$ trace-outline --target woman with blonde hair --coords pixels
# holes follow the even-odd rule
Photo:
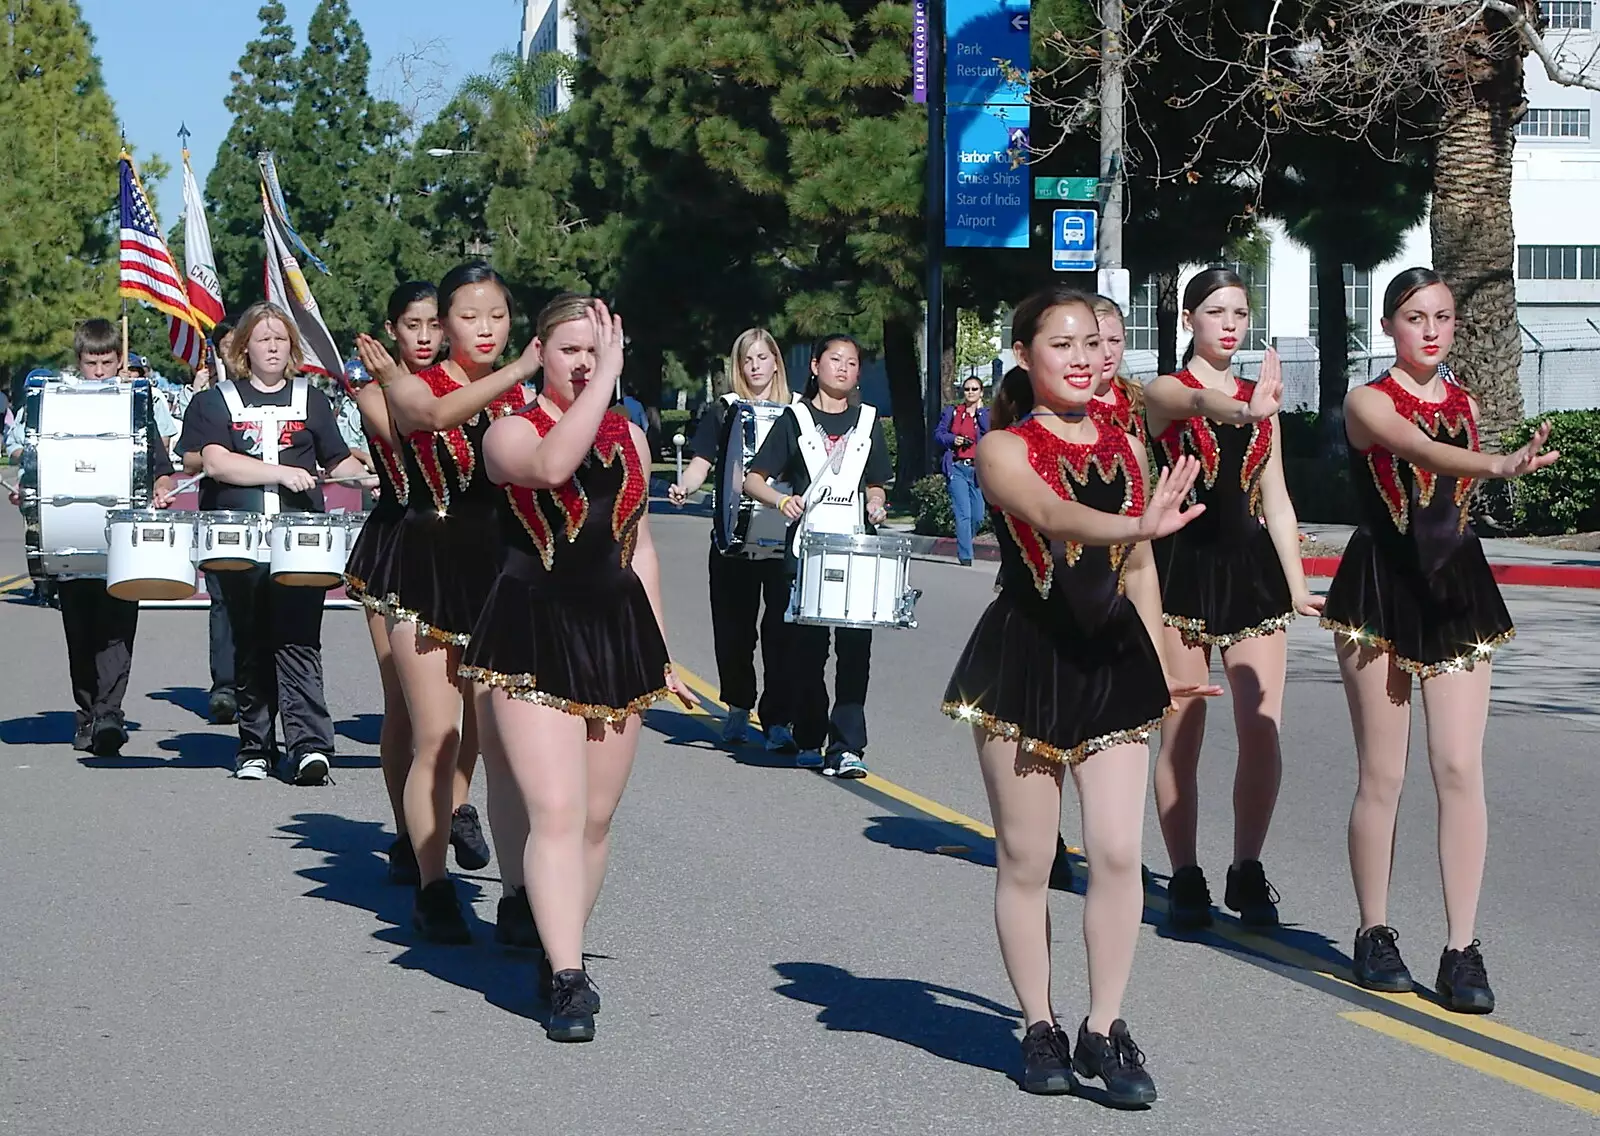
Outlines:
[[[233,334],[226,365],[235,376],[195,395],[185,414],[181,449],[200,456],[204,476],[200,486],[200,510],[262,513],[326,511],[317,474],[343,478],[366,473],[342,439],[330,399],[298,372],[305,362],[296,324],[278,306],[262,301],[244,311]],[[242,780],[263,780],[275,765],[284,779],[300,785],[321,784],[327,779],[335,736],[324,693],[320,635],[325,593],[315,588],[286,586],[272,581],[269,565],[259,564],[246,570],[217,573],[234,637],[239,744],[234,776]],[[274,719],[282,717],[286,749],[280,758]]]
[[[709,579],[713,634],[723,701],[730,707],[723,733],[724,742],[737,743],[747,740],[750,712],[757,707],[757,684],[754,662],[758,628],[764,670],[759,709],[770,751],[792,754],[798,752],[792,737],[792,716],[780,670],[787,646],[787,626],[783,617],[789,601],[789,584],[781,548],[771,549],[747,544],[734,553],[724,554],[713,540],[709,554]],[[694,455],[681,480],[669,489],[669,498],[680,506],[704,484],[713,467],[723,469],[731,457],[748,463],[780,409],[793,401],[780,349],[766,328],[749,328],[735,340],[728,363],[732,390],[711,404],[701,417],[688,448]],[[740,404],[748,404],[757,428],[752,448],[743,433],[730,429],[729,417],[741,414]],[[713,487],[713,514],[718,515],[723,507],[721,487]]]

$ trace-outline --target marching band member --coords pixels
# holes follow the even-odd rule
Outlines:
[[[206,569],[203,573],[208,599],[208,656],[212,683],[208,700],[208,718],[214,724],[233,724],[237,716],[234,645],[218,573]],[[232,326],[224,322],[216,325],[212,333],[218,337],[216,350],[211,356],[209,366],[204,364],[196,370],[190,386],[179,397],[178,412],[181,420],[194,396],[226,376],[223,358],[231,353]],[[191,454],[183,451],[181,433],[176,449],[186,474],[199,474],[204,471],[199,453]]]
[[[122,706],[130,674],[139,612],[138,602],[123,600],[108,593],[104,579],[63,579],[56,582],[56,594],[61,613],[76,711],[73,748],[100,756],[117,756],[128,738]],[[91,318],[78,326],[73,337],[79,375],[88,380],[103,380],[131,374],[122,366],[119,332],[112,321]],[[148,470],[153,480],[151,498],[154,509],[169,508],[173,489],[173,468],[153,415],[146,425]],[[18,411],[6,443],[10,462],[19,462],[24,451],[25,414]],[[12,492],[11,503],[20,504],[20,494]]]
[[[1088,297],[1057,285],[1027,298],[1013,314],[1015,353],[1024,370],[1005,379],[992,407],[993,430],[977,448],[978,471],[1001,547],[1000,594],[980,619],[949,682],[942,710],[972,727],[996,833],[995,921],[1003,960],[1024,1013],[1022,1088],[1041,1095],[1073,1092],[1072,1073],[1102,1079],[1110,1102],[1125,1107],[1152,1103],[1157,1091],[1121,1013],[1144,907],[1140,852],[1148,761],[1146,742],[1178,696],[1218,695],[1220,689],[1176,681],[1163,665],[1160,594],[1149,541],[1177,531],[1204,513],[1204,506],[1181,509],[1199,468],[1184,456],[1150,488],[1147,455],[1134,436],[1098,420],[1088,410],[1102,362],[1098,328]],[[1088,961],[1089,1007],[1073,1044],[1052,1011],[1048,883],[1060,823],[1062,779],[1069,770],[1077,787],[1089,874],[1083,925]]]
[[[389,877],[392,883],[415,887],[419,872],[405,822],[404,789],[412,759],[411,722],[393,657],[389,620],[391,608],[384,593],[373,593],[367,581],[386,577],[409,498],[409,487],[400,447],[391,422],[383,389],[370,381],[356,386],[355,397],[365,442],[379,481],[379,496],[351,553],[346,572],[347,593],[366,607],[368,627],[379,669],[385,707],[379,745],[380,761],[398,833],[389,850]],[[433,364],[442,340],[436,289],[427,282],[411,282],[398,287],[388,301],[386,330],[399,349],[400,362],[410,374],[421,372]],[[472,748],[458,750],[454,781],[450,839],[460,869],[472,871],[485,867],[491,858],[475,808],[467,800],[477,755]],[[415,634],[401,624],[401,634]]]
[[[229,367],[235,376],[193,397],[185,415],[182,449],[200,455],[204,473],[200,494],[200,511],[236,510],[272,516],[280,512],[324,512],[317,470],[336,478],[363,473],[339,435],[329,399],[298,373],[304,362],[298,330],[286,313],[272,303],[260,302],[245,310],[237,325]],[[273,581],[267,563],[251,569],[217,573],[234,638],[239,739],[234,776],[242,780],[262,780],[274,766],[284,779],[298,785],[317,785],[327,781],[335,735],[324,692],[321,633],[325,594],[322,589],[286,586]],[[280,755],[275,722],[281,715],[285,748]]]
[[[1468,515],[1472,488],[1476,479],[1520,477],[1553,464],[1560,454],[1543,452],[1551,427],[1543,423],[1525,446],[1510,454],[1479,453],[1478,406],[1444,366],[1455,336],[1454,296],[1437,272],[1416,267],[1398,275],[1385,291],[1382,327],[1395,343],[1396,363],[1383,378],[1349,392],[1344,407],[1351,466],[1364,514],[1329,588],[1322,626],[1332,629],[1355,736],[1359,776],[1348,832],[1349,855],[1360,920],[1353,953],[1355,982],[1369,989],[1402,993],[1413,988],[1387,913],[1398,809],[1409,749],[1413,675],[1420,681],[1430,763],[1438,800],[1438,850],[1447,927],[1435,989],[1444,1006],[1461,1013],[1490,1013],[1496,1004],[1474,929],[1489,837],[1483,766],[1483,742],[1490,699],[1492,655],[1516,633]]]
[[[803,532],[870,533],[886,518],[885,487],[893,474],[881,426],[872,407],[853,400],[860,378],[860,348],[852,337],[840,334],[819,339],[812,350],[811,373],[803,400],[790,406],[768,434],[747,475],[744,490],[752,498],[783,513],[791,522],[788,565],[792,578]],[[800,749],[796,766],[821,770],[825,775],[851,779],[866,777],[864,754],[867,744],[865,705],[870,674],[871,629],[794,624],[787,638],[792,665],[789,687],[794,708],[794,737]],[[836,664],[834,705],[830,716],[825,678],[831,632]],[[793,487],[787,494],[767,483],[769,478]]]
[[[756,707],[756,675],[754,665],[758,619],[763,668],[759,711],[769,752],[796,754],[783,672],[787,627],[783,617],[789,603],[789,579],[782,556],[722,555],[713,540],[709,553],[709,586],[713,635],[722,699],[729,707],[722,738],[731,744],[746,741],[751,710]],[[751,327],[735,340],[728,365],[734,390],[712,403],[701,417],[689,446],[693,457],[681,480],[668,489],[669,500],[680,506],[704,484],[713,466],[722,471],[732,454],[718,451],[725,437],[730,450],[743,441],[729,433],[726,422],[740,402],[787,407],[793,400],[779,348],[768,330]],[[713,498],[714,512],[728,504],[719,500],[723,487],[718,483]]]
[[[495,507],[499,495],[485,474],[481,444],[491,421],[523,406],[521,384],[534,370],[531,354],[497,371],[494,365],[507,346],[512,313],[511,295],[504,281],[487,264],[469,261],[448,273],[439,287],[438,308],[451,352],[446,360],[413,375],[370,336],[358,336],[358,353],[382,390],[396,437],[401,440],[409,499],[390,554],[365,586],[386,605],[393,661],[411,721],[413,756],[403,793],[405,823],[419,871],[412,927],[426,940],[454,945],[472,940],[446,862],[462,751],[478,751],[476,720],[456,670],[494,581],[502,545]],[[501,921],[518,906],[523,923],[532,923],[525,906],[507,887]],[[500,795],[490,789],[491,822]]]
[[[1209,269],[1190,281],[1183,296],[1183,321],[1193,335],[1182,371],[1155,379],[1143,388],[1150,433],[1168,464],[1189,453],[1201,462],[1203,472],[1194,494],[1209,507],[1204,518],[1154,548],[1161,579],[1168,654],[1175,676],[1195,685],[1207,681],[1213,651],[1220,652],[1230,691],[1239,750],[1234,783],[1234,841],[1224,900],[1247,926],[1277,926],[1277,898],[1260,861],[1283,775],[1279,732],[1287,673],[1287,626],[1297,614],[1320,613],[1323,599],[1310,593],[1302,571],[1297,518],[1285,484],[1277,415],[1283,390],[1277,354],[1267,350],[1258,383],[1239,380],[1232,367],[1250,319],[1249,297],[1240,277],[1226,269]],[[1207,927],[1212,923],[1211,896],[1197,856],[1198,767],[1207,707],[1200,699],[1184,699],[1163,733],[1154,790],[1172,872],[1168,890],[1170,928],[1181,932]]]
[[[491,786],[492,825],[504,875],[526,885],[541,942],[541,984],[549,997],[548,1037],[563,1042],[592,1041],[599,1000],[583,966],[583,933],[605,877],[611,822],[629,776],[639,742],[642,710],[670,692],[691,703],[672,671],[665,640],[658,565],[648,523],[650,453],[645,434],[612,404],[623,361],[623,324],[600,301],[565,293],[540,312],[531,356],[543,363],[543,390],[531,407],[491,425],[483,446],[487,473],[503,490],[500,507],[504,546],[497,580],[462,658],[461,677],[473,680]],[[498,797],[523,807],[503,824]]]

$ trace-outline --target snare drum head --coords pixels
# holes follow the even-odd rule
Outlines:
[[[246,511],[208,511],[203,514],[203,522],[208,525],[224,526],[229,525],[247,525],[259,523],[263,518],[262,514]]]
[[[328,514],[304,512],[278,513],[271,520],[271,525],[274,530],[308,527],[329,528],[338,527],[343,523],[341,518]]]

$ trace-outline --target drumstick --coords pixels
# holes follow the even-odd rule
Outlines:
[[[375,480],[376,474],[369,473],[360,475],[335,478],[319,478],[317,483],[326,485],[351,484],[360,484]]]

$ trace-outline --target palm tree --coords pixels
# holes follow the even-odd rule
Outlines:
[[[503,51],[493,56],[489,73],[470,76],[460,87],[460,96],[479,104],[490,133],[485,145],[491,147],[500,165],[508,158],[523,165],[529,164],[553,129],[557,111],[549,96],[553,86],[570,81],[577,62],[566,54],[556,51],[544,52],[525,58],[515,52]]]

